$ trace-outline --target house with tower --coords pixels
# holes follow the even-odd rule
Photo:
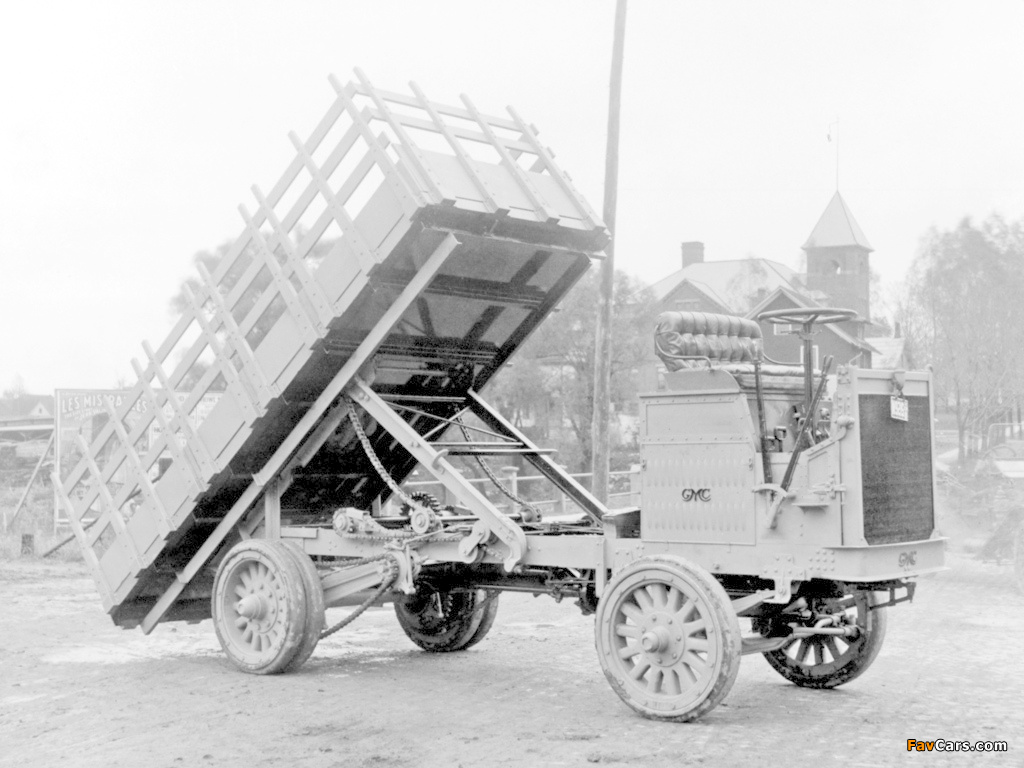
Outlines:
[[[777,261],[759,258],[709,261],[705,259],[704,244],[699,242],[682,243],[682,267],[652,286],[659,311],[674,310],[730,314],[756,319],[761,313],[771,310],[821,306],[856,310],[857,319],[820,327],[813,346],[816,366],[826,355],[832,355],[838,364],[850,363],[863,367],[905,367],[902,340],[872,336],[870,296],[871,288],[870,255],[873,249],[842,196],[837,190],[802,246],[806,262],[806,272],[801,273]],[[790,327],[760,321],[766,356],[772,360],[787,363],[802,363],[802,343]]]

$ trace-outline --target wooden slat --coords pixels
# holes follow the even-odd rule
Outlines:
[[[311,317],[300,300],[293,285],[285,275],[277,259],[258,230],[254,227],[252,218],[244,207],[240,205],[239,209],[250,233],[270,273],[277,292],[283,300],[287,309],[298,326],[308,344],[314,343],[319,337],[322,327],[317,318]]]
[[[255,218],[262,216],[269,225],[274,239],[285,254],[289,268],[301,285],[303,297],[308,301],[318,319],[320,327],[325,328],[334,317],[333,310],[320,285],[314,278],[297,251],[295,245],[258,187],[254,185],[252,191],[259,205]]]
[[[185,286],[187,297],[191,304],[201,327],[216,358],[216,362],[211,368],[224,377],[228,390],[232,394],[247,420],[255,419],[261,413],[261,404],[250,387],[243,379],[239,371],[232,363],[229,351],[220,341],[211,322],[206,319],[196,296],[189,288]],[[203,387],[198,382],[189,396],[189,400],[198,392],[202,393],[193,407],[208,393],[209,385]],[[186,407],[187,412],[191,412],[191,408]]]
[[[136,573],[142,566],[140,557],[134,541],[127,531],[125,522],[114,502],[105,483],[99,482],[98,486],[101,502],[106,505],[107,516],[109,521],[114,527],[118,538],[123,540],[129,553],[132,568]],[[89,446],[82,435],[77,435],[77,441],[79,448],[83,453],[83,459],[87,464],[92,475],[98,478],[101,474],[89,450]]]
[[[126,460],[130,465],[135,477],[135,482],[143,493],[146,500],[152,503],[158,514],[157,527],[161,534],[165,536],[170,530],[170,519],[148,476],[148,468],[144,467],[125,430],[123,424],[109,399],[104,398],[104,403],[109,417],[114,424],[115,432],[125,447]],[[126,482],[126,487],[130,488],[132,484]]]
[[[213,281],[213,277],[200,263],[198,270],[205,285],[206,293],[214,306],[216,318],[224,330],[233,353],[244,363],[242,367],[248,374],[243,380],[245,387],[252,392],[252,403],[264,406],[279,393],[276,387],[270,382],[245,338],[245,334],[236,322],[225,299]]]
[[[434,130],[442,135],[448,143],[461,167],[477,189],[488,212],[503,216],[508,214],[508,209],[499,206],[485,183],[476,172],[472,162],[459,141],[418,87],[413,81],[409,84],[421,106],[430,116],[434,123]]]
[[[169,403],[175,415],[169,420],[173,432],[180,431],[186,438],[186,447],[194,458],[203,477],[203,482],[215,473],[218,468],[202,440],[197,435],[189,420],[187,411],[183,408],[183,404],[178,400],[176,390],[171,384],[160,365],[156,360],[151,349],[147,343],[143,343],[143,348],[153,365],[153,371],[163,387],[162,392],[165,402]]]
[[[350,83],[348,87],[343,87],[332,74],[329,80],[337,95],[338,102],[343,105],[353,121],[359,128],[380,168],[400,201],[406,214],[410,215],[427,203],[417,182],[404,166],[395,163],[386,151],[389,145],[388,137],[374,134],[370,126],[369,110],[359,110],[351,98],[356,86]]]
[[[501,139],[495,134],[486,120],[476,109],[467,95],[461,93],[460,97],[469,111],[475,118],[495,149],[500,155],[502,164],[518,184],[535,209],[541,214],[541,220],[548,222],[558,222],[558,216],[550,207],[533,184],[522,167],[510,156]]]
[[[444,190],[442,182],[424,162],[415,143],[411,141],[400,122],[393,116],[383,100],[375,91],[362,71],[356,68],[355,72],[365,89],[365,93],[372,101],[401,144],[414,168],[426,184],[434,198],[431,202],[438,204],[445,202],[454,203],[454,196],[449,194]]]
[[[469,141],[489,146],[491,142],[483,132],[469,129],[443,121],[443,116],[437,104],[433,102],[429,102],[431,110],[438,116],[433,121],[409,115],[392,112],[391,116],[405,127],[428,131],[432,133],[440,133],[437,126],[437,119],[442,120],[446,130],[460,140]],[[520,139],[502,137],[506,147],[515,157],[523,153],[534,154],[534,149],[532,145]],[[369,117],[373,119],[384,121],[385,117],[377,108],[367,108]],[[490,122],[490,118],[483,116],[486,121]],[[466,112],[468,119],[472,120]]]
[[[576,190],[572,183],[566,175],[555,163],[550,154],[538,140],[533,128],[524,121],[512,107],[508,105],[507,109],[524,136],[534,146],[534,152],[552,177],[558,183],[580,213],[582,219],[587,226],[594,227],[600,225],[600,220],[584,199]]]
[[[155,417],[160,422],[162,433],[161,440],[165,441],[166,446],[172,456],[173,461],[188,470],[189,491],[194,494],[206,481],[193,457],[184,450],[179,443],[172,424],[163,413],[163,409],[156,392],[152,386],[149,378],[145,376],[141,364],[133,358],[132,365],[139,378],[140,383],[144,386],[144,394]]]
[[[364,271],[369,271],[377,262],[375,250],[367,244],[364,237],[333,192],[325,179],[321,174],[315,163],[295,134],[291,132],[290,137],[294,146],[306,163],[307,170],[319,187],[321,194],[327,202],[327,209],[332,213],[342,230],[343,239],[349,242],[352,247],[359,264]]]
[[[386,101],[416,108],[420,107],[419,103],[413,98],[401,93],[373,87],[372,91],[382,99]],[[473,115],[467,110],[452,105],[433,103],[434,108],[442,115],[460,118],[472,122],[476,121]],[[500,116],[486,115],[486,119],[490,125],[508,130],[517,131],[519,127],[513,122]],[[355,84],[355,93],[366,96],[370,96],[369,86],[365,84]]]

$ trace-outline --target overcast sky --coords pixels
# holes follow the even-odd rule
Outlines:
[[[329,72],[346,82],[357,65],[380,87],[404,91],[412,79],[434,100],[455,104],[463,91],[485,112],[501,113],[508,104],[533,123],[594,208],[601,211],[613,0],[484,2],[38,2],[5,7],[0,51],[0,390],[20,376],[29,391],[45,392],[57,387],[108,387],[128,378],[143,339],[159,344],[171,326],[168,301],[190,269],[192,256],[240,234],[239,203],[249,203],[252,183],[269,190],[292,157],[289,129],[306,136],[332,100]],[[797,267],[801,247],[836,188],[836,119],[839,143],[839,188],[873,246],[872,265],[889,284],[901,279],[928,227],[951,228],[966,214],[981,220],[995,210],[1013,219],[1024,215],[1023,2],[666,2],[632,0],[627,23],[616,258],[618,266],[651,283],[679,268],[679,242],[702,240],[709,260],[759,256]]]

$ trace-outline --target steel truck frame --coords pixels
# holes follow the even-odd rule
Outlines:
[[[320,640],[371,606],[392,601],[402,630],[426,651],[458,651],[478,643],[492,627],[502,590],[570,596],[585,613],[595,613],[598,659],[613,688],[633,709],[653,719],[693,720],[717,706],[736,679],[741,653],[762,653],[781,674],[801,686],[832,687],[855,677],[874,660],[884,633],[884,608],[912,595],[913,577],[942,568],[942,541],[932,536],[931,403],[928,375],[840,368],[829,415],[823,412],[824,373],[763,364],[758,325],[738,318],[672,313],[661,319],[656,339],[666,367],[664,391],[641,395],[642,509],[609,510],[479,395],[480,390],[577,281],[608,242],[606,229],[523,118],[485,116],[465,95],[459,107],[431,103],[414,83],[410,95],[376,89],[360,71],[346,86],[330,77],[336,98],[307,141],[291,135],[297,156],[266,196],[255,186],[256,212],[242,211],[244,230],[212,273],[200,268],[201,285],[164,343],[133,364],[139,382],[89,442],[80,438],[81,459],[69,476],[53,480],[107,610],[117,625],[151,631],[160,621],[211,619],[231,662],[256,675],[296,670]],[[582,512],[575,521],[543,521],[529,503],[510,493],[512,513],[501,509],[457,471],[454,456],[523,456]],[[418,465],[458,501],[450,507],[401,486]],[[325,606],[357,606],[338,626],[325,627]],[[793,318],[809,339],[815,321],[835,321],[830,311]],[[890,461],[910,457],[906,469],[894,474]],[[742,636],[738,617],[750,617],[751,631]]]

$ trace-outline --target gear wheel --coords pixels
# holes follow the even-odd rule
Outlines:
[[[442,508],[439,500],[432,494],[425,492],[415,492],[408,497],[412,500],[433,512],[439,512]],[[404,516],[409,516],[413,510],[411,505],[404,501],[399,509]]]

